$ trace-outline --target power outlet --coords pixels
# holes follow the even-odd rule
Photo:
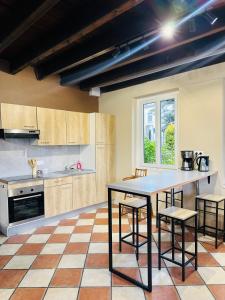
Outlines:
[[[195,157],[200,156],[198,155],[203,155],[204,154],[203,151],[197,150],[195,150],[194,153]]]

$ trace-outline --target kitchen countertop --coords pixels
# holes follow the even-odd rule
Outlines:
[[[43,176],[33,177],[30,175],[14,176],[10,177],[0,178],[0,182],[3,183],[8,184],[12,184],[22,182],[35,181],[40,180],[44,180],[57,178],[62,177],[75,176],[88,174],[95,173],[96,171],[92,169],[85,169],[81,170],[71,169],[72,170],[67,170],[61,171],[51,172],[44,175]]]

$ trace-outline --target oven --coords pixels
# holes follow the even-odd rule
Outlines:
[[[26,221],[40,218],[44,216],[44,189],[43,185],[35,185],[33,186],[11,189],[8,190],[8,207],[9,219],[9,223],[14,223],[22,221]]]

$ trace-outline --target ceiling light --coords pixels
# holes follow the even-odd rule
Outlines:
[[[163,27],[162,25],[161,32],[161,36],[167,39],[171,39],[174,35],[175,31],[175,23],[173,22],[170,22],[166,23]]]
[[[208,22],[212,25],[214,25],[218,19],[219,18],[214,15],[215,14],[209,13],[205,13],[204,15]]]

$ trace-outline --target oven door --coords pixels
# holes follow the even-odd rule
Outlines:
[[[10,197],[8,198],[9,214],[9,223],[12,223],[20,221],[35,218],[44,215],[44,195],[43,191],[38,193],[21,196]]]

